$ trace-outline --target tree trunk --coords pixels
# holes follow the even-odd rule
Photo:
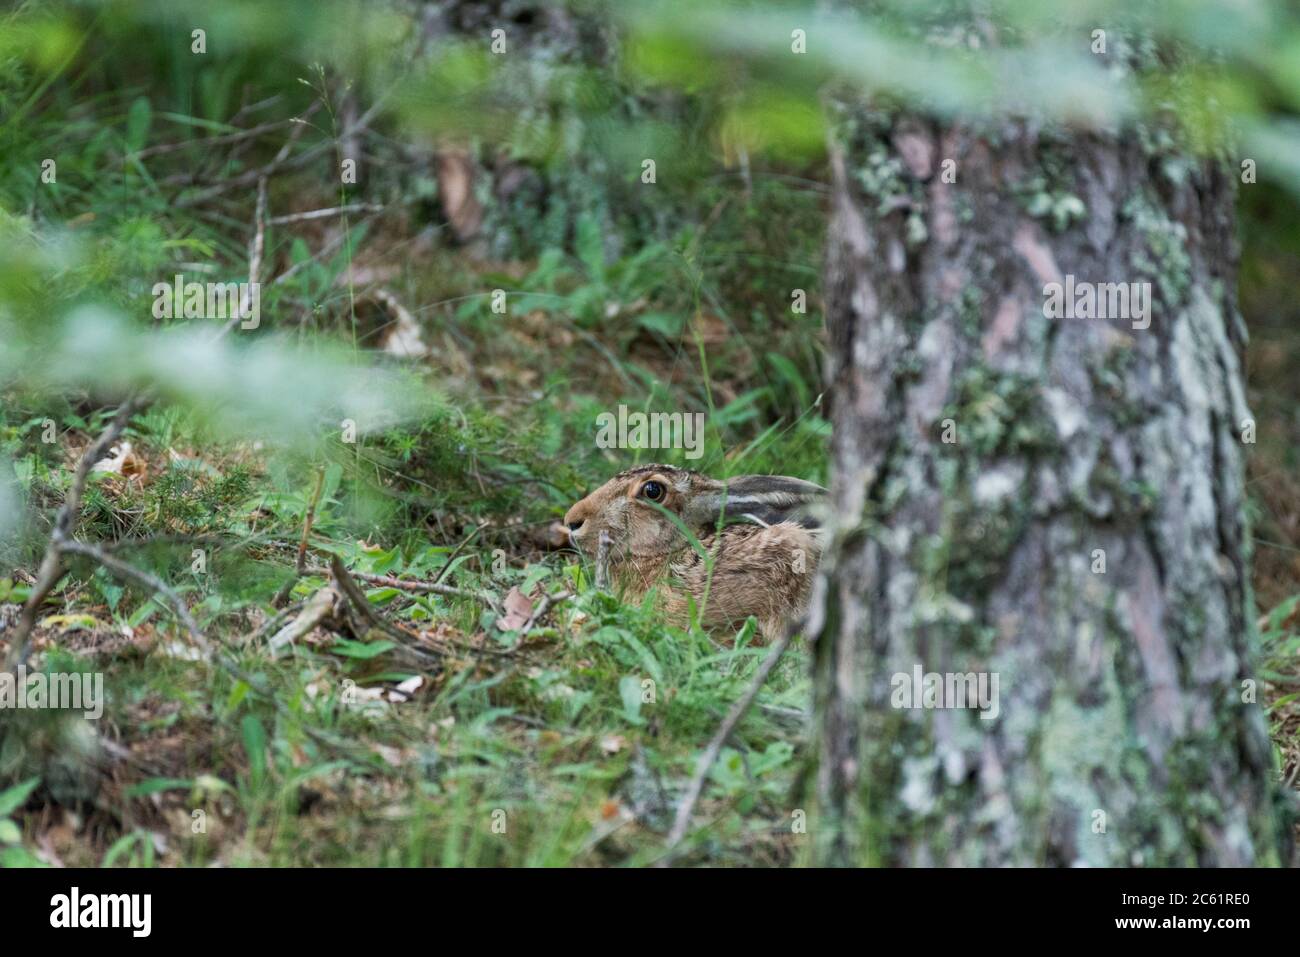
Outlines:
[[[833,152],[834,206],[826,269],[837,535],[827,555],[817,603],[818,857],[822,862],[900,865],[1260,865],[1287,861],[1290,838],[1255,682],[1249,546],[1243,506],[1246,408],[1237,350],[1245,335],[1235,303],[1234,177],[1225,164],[1150,150],[1145,136],[1056,133],[1019,121],[980,131],[847,107],[837,121]],[[1045,287],[1073,275],[1077,283],[1150,283],[1150,316],[1101,318],[1047,318]],[[905,706],[916,667],[925,673],[983,674],[998,693],[997,711]]]

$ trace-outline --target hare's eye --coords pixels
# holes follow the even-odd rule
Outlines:
[[[664,487],[661,483],[654,481],[649,481],[644,484],[641,489],[641,495],[652,502],[658,502],[664,497],[665,491]]]

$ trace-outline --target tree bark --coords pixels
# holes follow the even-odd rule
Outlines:
[[[1249,543],[1243,506],[1246,408],[1237,353],[1245,334],[1235,303],[1234,176],[1225,163],[1154,151],[1140,135],[1066,134],[1011,120],[982,130],[846,106],[836,121],[833,145],[834,205],[826,271],[836,535],[824,562],[814,625],[819,748],[817,854],[821,863],[907,865],[1262,865],[1288,861],[1290,833],[1260,705],[1251,692],[1254,642]],[[1081,282],[1151,283],[1150,327],[1130,318],[1047,318],[1044,288],[1071,275]],[[918,664],[923,672],[999,675],[999,708],[993,721],[968,708],[900,708],[895,675],[911,676]]]

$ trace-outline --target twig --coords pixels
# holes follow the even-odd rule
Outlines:
[[[30,637],[40,606],[64,574],[61,552],[71,543],[84,548],[94,548],[83,543],[73,543],[71,537],[89,475],[95,463],[99,462],[121,435],[132,417],[148,405],[153,398],[146,392],[136,392],[123,401],[117,413],[97,439],[83,452],[64,502],[57,515],[39,571],[11,641],[8,663],[9,671],[25,662],[29,649]],[[259,183],[255,233],[250,252],[250,282],[256,282],[261,266],[264,235],[263,220],[266,200],[265,179]],[[240,322],[240,315],[247,310],[240,308],[232,319],[216,333],[212,340],[214,346]],[[117,560],[118,566],[131,572],[138,570]],[[107,552],[96,548],[96,554],[107,556]]]
[[[321,744],[347,756],[354,756],[359,750],[355,745],[321,729],[315,728],[303,721],[275,694],[261,686],[260,682],[214,649],[202,632],[179,595],[157,577],[120,560],[98,547],[66,537],[56,525],[46,557],[58,563],[61,569],[53,573],[55,582],[62,576],[61,555],[65,553],[77,554],[91,558],[120,577],[141,584],[166,598],[207,660],[214,662],[232,677],[246,685],[253,694],[265,700],[286,720],[299,724],[304,733]],[[84,475],[90,468],[86,466],[78,472],[81,487],[74,496],[70,493],[60,514],[61,520],[66,510],[70,516],[75,509],[67,508],[84,488]],[[98,456],[89,455],[101,444],[112,444],[103,441],[112,431],[111,426],[83,457],[83,463],[98,461]],[[19,652],[12,669],[25,658],[26,642],[17,640],[11,652]],[[131,416],[122,414],[135,400],[127,400],[114,421],[124,423]],[[42,577],[46,574],[43,562]]]
[[[351,577],[369,584],[391,587],[414,593],[425,594],[437,594],[449,597],[460,597],[473,599],[485,604],[494,609],[500,606],[495,596],[483,591],[476,591],[430,582],[404,580],[389,576],[357,572],[353,572]],[[307,572],[311,574],[324,575],[329,573],[327,569],[316,567],[308,567]]]
[[[286,602],[293,587],[306,571],[306,556],[310,534],[314,521],[315,514],[322,492],[324,480],[324,468],[319,468],[314,491],[304,517],[303,528],[295,562],[295,574],[281,588],[272,600],[272,606],[278,608]]]
[[[566,590],[553,595],[545,594],[520,631],[520,635],[526,635],[535,623],[539,620],[554,606],[574,597],[574,592]]]
[[[192,147],[199,147],[204,149],[252,138],[277,129],[287,124],[291,120],[276,120],[246,129],[199,139],[195,139],[167,144],[158,144],[141,150],[135,155],[141,159],[156,155],[160,155]]]
[[[272,225],[282,225],[328,218],[356,213],[362,213],[371,212],[376,213],[384,211],[385,207],[377,204],[363,203],[356,203],[340,206],[313,210],[273,217],[268,221]]]
[[[412,640],[419,640],[419,636],[409,633],[380,615],[344,567],[337,555],[331,557],[330,571],[343,593],[367,621],[400,643],[403,648],[423,661],[437,660],[435,656],[410,644]]]
[[[247,319],[251,303],[252,289],[258,285],[264,251],[265,219],[267,196],[267,181],[264,177],[258,180],[258,187],[254,218],[254,234],[249,246],[249,282],[234,314],[213,339],[214,344]]]
[[[218,183],[190,196],[183,196],[173,201],[177,207],[187,208],[201,204],[218,196],[232,189],[247,187],[284,169],[293,168],[304,165],[326,151],[330,144],[322,143],[309,148],[291,159],[282,159],[278,157],[265,166]],[[295,125],[295,132],[306,127],[302,125]]]
[[[485,592],[474,592],[443,585],[433,585],[429,583],[405,581],[391,577],[358,572],[346,573],[347,578],[415,593],[432,593],[465,597],[480,601],[499,611],[499,605],[493,596]],[[475,645],[461,641],[447,641],[451,646],[473,654],[508,659],[517,662],[527,662],[532,659],[518,648],[497,648]],[[308,573],[322,575],[333,574],[330,570],[309,567]],[[417,638],[424,642],[430,641],[424,635],[410,635],[402,632],[402,639]],[[365,604],[360,606],[364,615],[367,610],[374,611],[366,598]],[[364,600],[364,595],[357,588],[357,596]],[[438,654],[447,654],[439,647]]]
[[[364,617],[372,624],[394,637],[404,640],[414,637],[386,620],[377,612],[346,569],[337,555],[331,556],[330,573],[339,585],[342,592]]]
[[[163,545],[199,544],[218,545],[226,543],[227,539],[221,535],[212,533],[161,533],[142,537],[120,539],[100,545],[105,552],[114,553],[124,549],[153,547]]]
[[[239,108],[227,121],[229,125],[235,125],[246,116],[267,108],[277,103],[283,99],[283,94],[277,93],[252,103],[247,103]]]
[[[269,642],[268,647],[272,653],[304,636],[324,619],[331,614],[339,597],[338,593],[330,587],[320,588],[304,605],[295,619],[276,632]]]
[[[289,155],[294,144],[309,125],[306,120],[322,105],[317,100],[301,117],[293,118],[288,121],[293,126],[284,145],[268,165],[225,180],[196,193],[176,199],[173,203],[179,207],[188,207],[202,203],[231,189],[247,186],[266,178],[284,166],[300,165],[329,147],[327,142],[312,147],[290,160]]]
[[[294,276],[302,269],[320,260],[334,252],[340,246],[349,239],[350,233],[342,230],[339,234],[323,245],[319,251],[312,256],[295,263],[270,282],[272,286],[278,286]]]
[[[297,615],[303,608],[306,602],[296,602],[268,617],[247,640],[247,644],[254,645],[277,628],[289,615]]]
[[[180,596],[159,578],[115,557],[98,546],[72,539],[65,539],[59,546],[60,552],[81,555],[92,559],[121,578],[134,581],[165,597],[172,607],[194,642],[206,656],[212,656],[212,648]]]
[[[439,584],[449,571],[454,560],[473,539],[490,523],[488,522],[483,522],[476,527],[467,537],[458,544],[448,556],[445,563],[433,580],[432,584]]]
[[[323,489],[325,474],[325,470],[322,468],[318,470],[317,481],[304,520],[303,530],[296,557],[295,566],[298,575],[302,575],[306,568],[306,556],[309,538],[314,522],[315,515]]]
[[[597,553],[595,561],[595,587],[601,591],[607,591],[609,587],[609,552],[612,545],[611,535],[603,529],[599,534]]]
[[[667,855],[658,862],[658,866],[666,866],[671,859],[673,852],[685,836],[693,810],[701,795],[707,774],[716,760],[724,744],[755,699],[769,675],[788,647],[798,629],[798,625],[787,628],[760,665],[746,690],[735,702],[701,756],[684,798],[678,810],[666,844]]]
[[[148,400],[137,394],[125,400],[99,437],[83,452],[64,502],[57,514],[48,545],[37,575],[37,579],[25,604],[11,642],[7,669],[12,672],[26,660],[30,638],[40,606],[64,574],[61,552],[70,539],[90,472],[94,464],[101,460],[120,436],[131,418]]]

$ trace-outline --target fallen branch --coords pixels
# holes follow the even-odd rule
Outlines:
[[[423,582],[406,581],[388,576],[370,574],[352,571],[346,574],[349,578],[373,585],[392,587],[412,593],[432,593],[470,598],[487,604],[495,610],[499,610],[499,605],[495,597],[485,592],[476,592]],[[528,662],[533,660],[519,648],[497,648],[477,645],[464,641],[441,639],[436,644],[445,644],[470,654]],[[325,576],[332,574],[329,569],[309,568],[307,573]],[[407,635],[403,637],[418,637],[425,643],[432,643],[424,636]],[[366,598],[366,606],[370,606],[370,602]],[[439,653],[446,654],[439,647]]]
[[[318,101],[313,103],[303,115],[286,121],[293,126],[282,147],[270,163],[259,169],[254,169],[230,178],[192,194],[174,199],[172,204],[178,207],[188,207],[202,203],[232,189],[250,186],[270,176],[281,169],[301,165],[323,152],[329,147],[330,143],[322,143],[312,147],[295,157],[289,158],[293,146],[308,126],[307,120],[322,104]]]
[[[268,616],[252,635],[247,640],[247,644],[255,645],[269,634],[278,631],[282,623],[291,616],[295,616],[300,613],[306,602],[296,602]]]
[[[474,591],[432,582],[403,580],[390,576],[356,572],[351,572],[352,577],[367,584],[391,587],[408,592],[422,594],[436,594],[448,597],[459,597],[472,599],[487,605],[495,610],[500,609],[496,597],[485,591]],[[330,570],[318,567],[309,567],[306,572],[318,575],[328,575]]]
[[[323,490],[325,471],[322,467],[318,473],[313,495],[305,515],[303,529],[295,561],[295,570],[300,577],[306,569],[306,556],[310,534],[314,523],[315,515]]]
[[[706,777],[719,756],[721,749],[751,705],[773,669],[788,647],[798,627],[787,627],[780,639],[775,643],[759,667],[745,691],[735,702],[701,756],[684,798],[678,810],[666,844],[667,855],[659,861],[657,866],[667,866],[676,848],[685,836],[693,810],[701,795]]]
[[[423,661],[438,660],[434,655],[422,649],[412,646],[410,642],[419,640],[419,636],[406,631],[383,617],[375,608],[353,579],[337,556],[331,556],[330,572],[343,593],[362,616],[374,626],[398,642],[404,649]]]
[[[292,265],[269,283],[272,287],[277,286],[289,280],[304,268],[325,259],[346,242],[352,233],[345,231],[339,231],[339,233],[323,245],[315,254]]]
[[[355,744],[302,721],[279,697],[261,685],[258,678],[246,672],[212,647],[179,595],[157,577],[117,558],[99,547],[73,539],[62,530],[64,521],[69,529],[83,490],[89,465],[100,458],[105,447],[112,444],[114,431],[119,435],[139,399],[131,399],[124,404],[108,429],[84,454],[74,484],[60,512],[41,571],[40,582],[51,581],[40,595],[35,589],[24,611],[24,618],[34,618],[34,609],[63,574],[62,559],[63,554],[78,554],[92,559],[120,578],[135,582],[165,597],[206,659],[215,663],[236,680],[245,684],[253,694],[266,701],[285,719],[298,724],[307,735],[319,743],[349,757],[362,753]],[[11,650],[11,671],[25,659],[31,624],[21,640],[16,637]]]
[[[68,492],[56,518],[38,574],[11,641],[7,666],[11,672],[25,662],[29,650],[30,638],[40,606],[65,573],[61,556],[63,550],[94,549],[94,556],[107,567],[112,566],[98,557],[108,558],[123,570],[121,574],[142,573],[123,562],[112,558],[102,549],[73,541],[72,534],[87,482],[94,465],[103,459],[124,431],[131,418],[148,405],[153,398],[145,392],[137,392],[128,397],[120,406],[116,414],[100,435],[82,454]],[[254,235],[250,248],[250,283],[257,283],[264,249],[264,218],[266,202],[266,182],[263,178],[259,183]],[[233,329],[246,309],[241,307],[233,318],[212,337],[214,345]],[[193,635],[196,627],[186,611],[183,620]],[[165,589],[160,580],[147,576]]]
[[[276,632],[271,638],[268,644],[269,649],[273,654],[283,647],[300,639],[333,613],[340,596],[334,589],[327,587],[320,589],[312,595],[295,618]]]
[[[126,399],[98,438],[83,452],[63,504],[57,514],[48,545],[33,586],[11,640],[7,668],[11,672],[26,661],[31,634],[41,605],[64,574],[62,551],[71,538],[83,494],[93,465],[105,457],[110,447],[118,440],[132,416],[148,402],[144,397],[137,395]]]
[[[227,544],[229,539],[221,535],[212,533],[160,533],[141,537],[120,539],[102,544],[101,548],[110,553],[115,553],[124,549],[145,548],[167,545],[210,545],[215,546]]]

